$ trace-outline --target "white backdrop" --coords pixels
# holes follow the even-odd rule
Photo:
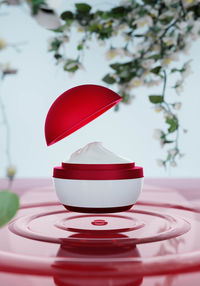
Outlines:
[[[85,71],[80,71],[71,79],[61,67],[55,66],[52,54],[47,53],[47,39],[52,36],[52,33],[39,26],[28,14],[25,8],[10,7],[2,9],[0,20],[1,31],[0,36],[12,43],[25,42],[21,47],[22,53],[16,53],[12,48],[0,53],[0,61],[11,61],[12,65],[19,69],[18,75],[8,77],[0,88],[0,93],[5,103],[11,131],[11,151],[13,164],[17,166],[17,177],[46,177],[52,175],[52,167],[59,164],[78,148],[92,141],[102,141],[106,147],[123,156],[131,159],[144,167],[145,176],[154,177],[172,176],[177,177],[200,177],[200,154],[199,150],[200,144],[200,114],[199,110],[200,102],[199,82],[200,78],[200,40],[194,42],[187,58],[193,58],[192,65],[193,73],[186,81],[184,91],[178,100],[183,101],[183,106],[180,112],[181,124],[189,130],[188,134],[181,136],[181,149],[186,156],[178,162],[178,167],[167,172],[157,166],[156,159],[165,157],[165,152],[159,148],[159,143],[152,138],[153,129],[163,127],[162,114],[156,114],[148,100],[147,96],[162,88],[161,87],[145,89],[141,88],[136,90],[136,98],[130,106],[121,106],[120,112],[109,111],[94,121],[55,145],[47,148],[44,137],[44,122],[48,109],[55,99],[64,91],[76,85],[89,83],[98,84],[103,84],[100,80],[107,70],[107,63],[104,56],[105,48],[99,48],[94,42],[84,60]],[[0,175],[4,177],[6,164],[5,147],[5,131],[1,123],[0,128]],[[169,86],[167,93],[173,95],[173,90]],[[182,57],[181,61],[187,59]],[[74,54],[76,49],[74,46]]]

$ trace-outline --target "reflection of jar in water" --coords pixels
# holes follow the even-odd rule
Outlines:
[[[72,241],[68,240],[65,244],[61,245],[57,255],[57,260],[60,256],[60,261],[56,261],[52,266],[55,272],[54,277],[54,281],[57,286],[134,286],[140,286],[144,278],[140,275],[136,273],[130,273],[130,262],[120,262],[120,258],[135,258],[140,257],[139,251],[135,245],[129,245],[118,242],[127,237],[122,234],[89,233],[78,233],[69,237]],[[99,243],[94,243],[97,239]],[[64,258],[68,261],[62,260]]]

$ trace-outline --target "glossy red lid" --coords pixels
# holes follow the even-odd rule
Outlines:
[[[61,167],[55,167],[53,173],[53,177],[56,178],[66,179],[89,180],[114,180],[131,179],[142,178],[143,176],[143,168],[138,166],[135,166],[135,163],[111,164],[81,164],[65,163],[63,162]]]
[[[45,134],[47,145],[51,145],[64,138],[93,120],[115,105],[123,99],[120,96],[111,90],[105,87],[96,85],[81,85],[76,87],[75,87],[68,90],[59,96],[55,101],[50,108],[46,118],[45,127]]]

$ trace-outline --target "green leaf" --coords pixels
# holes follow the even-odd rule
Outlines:
[[[77,47],[77,50],[82,50],[83,48],[83,44],[79,44]]]
[[[162,58],[163,57],[159,54],[155,54],[153,55],[147,58],[152,59],[158,60]]]
[[[163,101],[163,96],[159,95],[150,95],[149,98],[150,102],[155,104],[160,103],[164,102]]]
[[[9,191],[3,190],[1,191],[0,192],[0,227],[4,225],[10,221],[13,218],[17,211],[19,207],[19,200],[18,196],[14,193],[13,193]]]
[[[123,97],[122,101],[123,103],[127,103],[128,102],[130,98],[130,94],[124,92],[122,95],[122,99]]]
[[[114,111],[118,111],[119,109],[119,102],[116,106],[115,104]]]
[[[106,38],[110,38],[112,34],[113,28],[112,30],[112,26],[108,27],[103,27],[103,28],[99,30],[99,38],[103,40]]]
[[[58,53],[57,52],[54,56],[56,60],[57,58],[57,60],[63,57],[62,56],[62,55]]]
[[[160,66],[158,66],[150,70],[150,72],[155,74],[158,75],[162,67]]]
[[[169,144],[175,142],[172,140],[164,140],[163,143],[165,144]]]
[[[173,118],[168,117],[166,120],[166,123],[170,125],[168,129],[168,132],[171,133],[172,133],[178,129],[178,121],[176,117],[171,117]]]
[[[95,23],[91,24],[91,25],[87,27],[87,30],[91,32],[98,33],[100,29],[100,27],[98,23]]]
[[[113,77],[108,74],[102,79],[102,80],[107,83],[110,84],[114,84],[116,81]]]
[[[62,13],[60,17],[61,17],[61,19],[66,21],[67,20],[72,20],[74,17],[73,13],[70,11],[66,11]]]
[[[173,16],[169,16],[167,17],[166,17],[162,19],[160,19],[160,22],[165,25],[169,24],[174,18]]]
[[[114,17],[112,18],[117,18],[124,17],[128,12],[123,6],[120,6],[113,8],[110,13],[110,16]]]
[[[64,66],[64,70],[70,72],[76,72],[79,68],[78,62],[79,61],[70,59],[68,60],[67,60]]]
[[[62,43],[62,41],[59,41],[61,40],[55,38],[51,43],[51,49],[50,47],[49,51],[58,51],[59,48]]]
[[[78,12],[81,13],[89,13],[90,9],[91,11],[91,6],[85,3],[76,3],[75,5]]]
[[[116,64],[111,64],[110,67],[115,70],[118,71],[120,70],[120,68],[122,65],[118,63],[114,63]]]
[[[38,14],[40,8],[45,6],[46,5],[45,0],[31,0],[30,3],[31,1],[32,10],[32,14],[34,15]]]

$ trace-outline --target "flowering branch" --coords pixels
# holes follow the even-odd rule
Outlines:
[[[2,117],[2,122],[5,127],[5,143],[6,147],[5,149],[7,160],[7,164],[8,164],[7,168],[8,188],[5,190],[0,190],[0,227],[4,225],[12,219],[16,213],[19,208],[19,200],[18,196],[10,191],[11,185],[16,172],[16,168],[12,165],[11,159],[10,146],[10,129],[5,107],[2,97],[1,93],[0,96],[0,110]],[[2,84],[2,82],[6,76],[14,74],[18,73],[16,69],[11,68],[9,64],[4,64],[0,63],[0,80]],[[1,38],[0,39],[0,50],[2,50],[6,49],[9,45]]]
[[[170,149],[166,150],[167,154],[166,158],[158,161],[159,165],[167,167],[168,165],[175,166],[177,157],[182,157],[179,147],[179,142],[180,124],[176,111],[181,108],[181,102],[168,103],[166,96],[166,92],[167,76],[171,76],[180,74],[181,78],[174,83],[174,90],[179,95],[183,88],[183,81],[190,71],[190,61],[186,62],[181,69],[176,67],[180,52],[184,53],[188,50],[191,40],[197,38],[200,33],[200,3],[196,0],[190,1],[184,0],[170,1],[166,0],[158,1],[146,1],[144,0],[140,3],[133,0],[125,1],[121,1],[121,6],[117,6],[108,11],[92,11],[92,7],[85,3],[75,3],[75,12],[70,11],[66,11],[61,14],[62,25],[52,31],[56,34],[49,42],[49,51],[53,53],[57,63],[63,66],[64,70],[70,73],[74,73],[82,67],[82,59],[81,54],[83,50],[89,48],[88,44],[91,39],[96,38],[101,47],[112,38],[112,43],[109,50],[106,53],[106,59],[113,62],[110,64],[111,72],[105,75],[102,80],[108,85],[114,85],[122,97],[122,103],[129,105],[134,97],[133,91],[138,87],[143,86],[149,87],[160,84],[163,80],[163,89],[161,94],[155,95],[151,95],[148,97],[157,112],[162,112],[167,127],[167,131],[159,130],[155,131],[154,137],[158,138],[162,147],[170,146]],[[77,45],[77,58],[66,57],[64,50],[65,46],[69,44],[72,27],[76,27],[80,35]],[[112,61],[117,57],[117,61]],[[115,109],[119,109],[119,104]]]

